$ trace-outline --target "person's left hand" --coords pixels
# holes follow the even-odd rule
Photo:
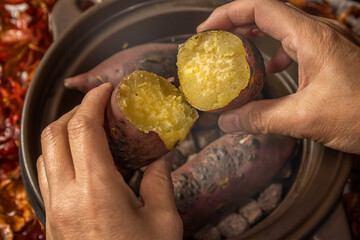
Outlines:
[[[46,209],[46,231],[47,239],[182,239],[182,223],[177,211],[174,200],[170,169],[164,158],[157,160],[146,168],[140,190],[141,200],[139,200],[128,186],[116,168],[108,146],[105,132],[103,127],[105,107],[112,91],[112,84],[104,84],[88,92],[80,105],[53,123],[46,127],[41,136],[42,153],[37,162],[40,188]]]

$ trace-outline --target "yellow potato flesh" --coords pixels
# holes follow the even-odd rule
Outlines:
[[[170,150],[180,141],[184,139],[198,117],[197,111],[188,104],[180,91],[165,79],[154,74],[144,71],[135,71],[123,79],[119,87],[119,96],[118,100],[120,108],[130,122],[138,129],[147,133],[151,131],[156,132],[165,144],[166,148]]]
[[[241,39],[235,35],[221,30],[203,32],[195,35],[183,44],[179,50],[177,63],[179,80],[180,80],[181,90],[184,94],[188,102],[194,107],[203,111],[207,111],[217,109],[224,107],[237,97],[242,89],[248,86],[250,75],[250,68],[246,59],[246,52]]]

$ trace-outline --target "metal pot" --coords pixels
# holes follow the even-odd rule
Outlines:
[[[194,0],[183,0],[179,1],[163,0],[146,1],[136,0],[110,1],[96,5],[86,12],[62,34],[55,41],[42,60],[29,88],[23,109],[20,140],[20,159],[24,183],[31,202],[40,220],[45,224],[45,211],[38,184],[36,168],[36,161],[40,153],[40,135],[43,128],[76,105],[81,101],[83,95],[77,92],[65,89],[63,85],[64,78],[87,71],[116,52],[121,51],[124,44],[133,45],[150,42],[166,42],[171,41],[180,42],[195,32],[196,26],[208,17],[214,8],[225,3],[224,1]],[[351,166],[351,156],[325,147],[309,140],[303,140],[301,152],[301,160],[296,177],[290,190],[278,207],[266,218],[258,224],[235,239],[298,239],[305,238],[312,234],[331,213],[339,200]],[[297,67],[294,63],[289,69],[281,73],[267,76],[264,93],[269,97],[278,97],[296,92]],[[267,62],[280,45],[278,41],[268,38],[256,39],[256,43]]]

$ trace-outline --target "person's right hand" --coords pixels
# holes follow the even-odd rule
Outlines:
[[[171,156],[167,155],[152,163],[146,168],[140,187],[140,200],[133,192],[117,169],[109,148],[104,127],[104,112],[113,88],[110,83],[105,83],[87,93],[81,104],[52,123],[43,130],[41,138],[42,155],[38,158],[37,165],[39,184],[46,211],[46,238],[51,240],[96,239],[136,240],[153,239],[166,240],[171,239],[178,240],[182,239],[182,222],[175,205],[173,187],[171,180],[170,167],[166,158]]]
[[[219,120],[219,126],[226,132],[239,131],[264,134],[269,133],[286,135],[298,138],[305,138],[314,140],[332,148],[346,152],[360,154],[360,55],[359,38],[334,20],[330,20],[311,16],[287,4],[273,0],[238,0],[217,8],[206,21],[199,26],[197,30],[220,29],[246,34],[256,27],[265,34],[281,41],[283,49],[279,51],[267,65],[267,72],[279,72],[289,65],[289,57],[298,63],[299,87],[296,93],[277,99],[253,101],[235,110],[223,114]]]

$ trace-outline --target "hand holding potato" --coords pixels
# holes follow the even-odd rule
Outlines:
[[[87,94],[80,105],[47,127],[42,134],[42,154],[39,158],[37,164],[40,187],[46,210],[46,229],[47,239],[182,239],[182,224],[175,205],[170,173],[170,168],[163,158],[152,163],[145,172],[140,190],[141,200],[139,200],[128,186],[121,175],[117,170],[110,152],[103,126],[105,108],[112,89],[111,84],[108,83],[94,89]]]
[[[347,152],[360,154],[360,54],[359,39],[343,26],[333,20],[329,20],[308,15],[291,6],[275,0],[239,0],[218,8],[212,14],[197,30],[202,31],[209,29],[221,29],[246,34],[257,27],[262,32],[280,41],[283,47],[267,65],[267,72],[275,72],[283,70],[289,64],[289,59],[286,55],[299,64],[299,87],[297,93],[277,99],[251,102],[234,111],[224,113],[219,120],[220,127],[227,132],[238,131],[257,133],[270,133],[287,135],[299,138],[306,138],[314,140],[335,149]]]

